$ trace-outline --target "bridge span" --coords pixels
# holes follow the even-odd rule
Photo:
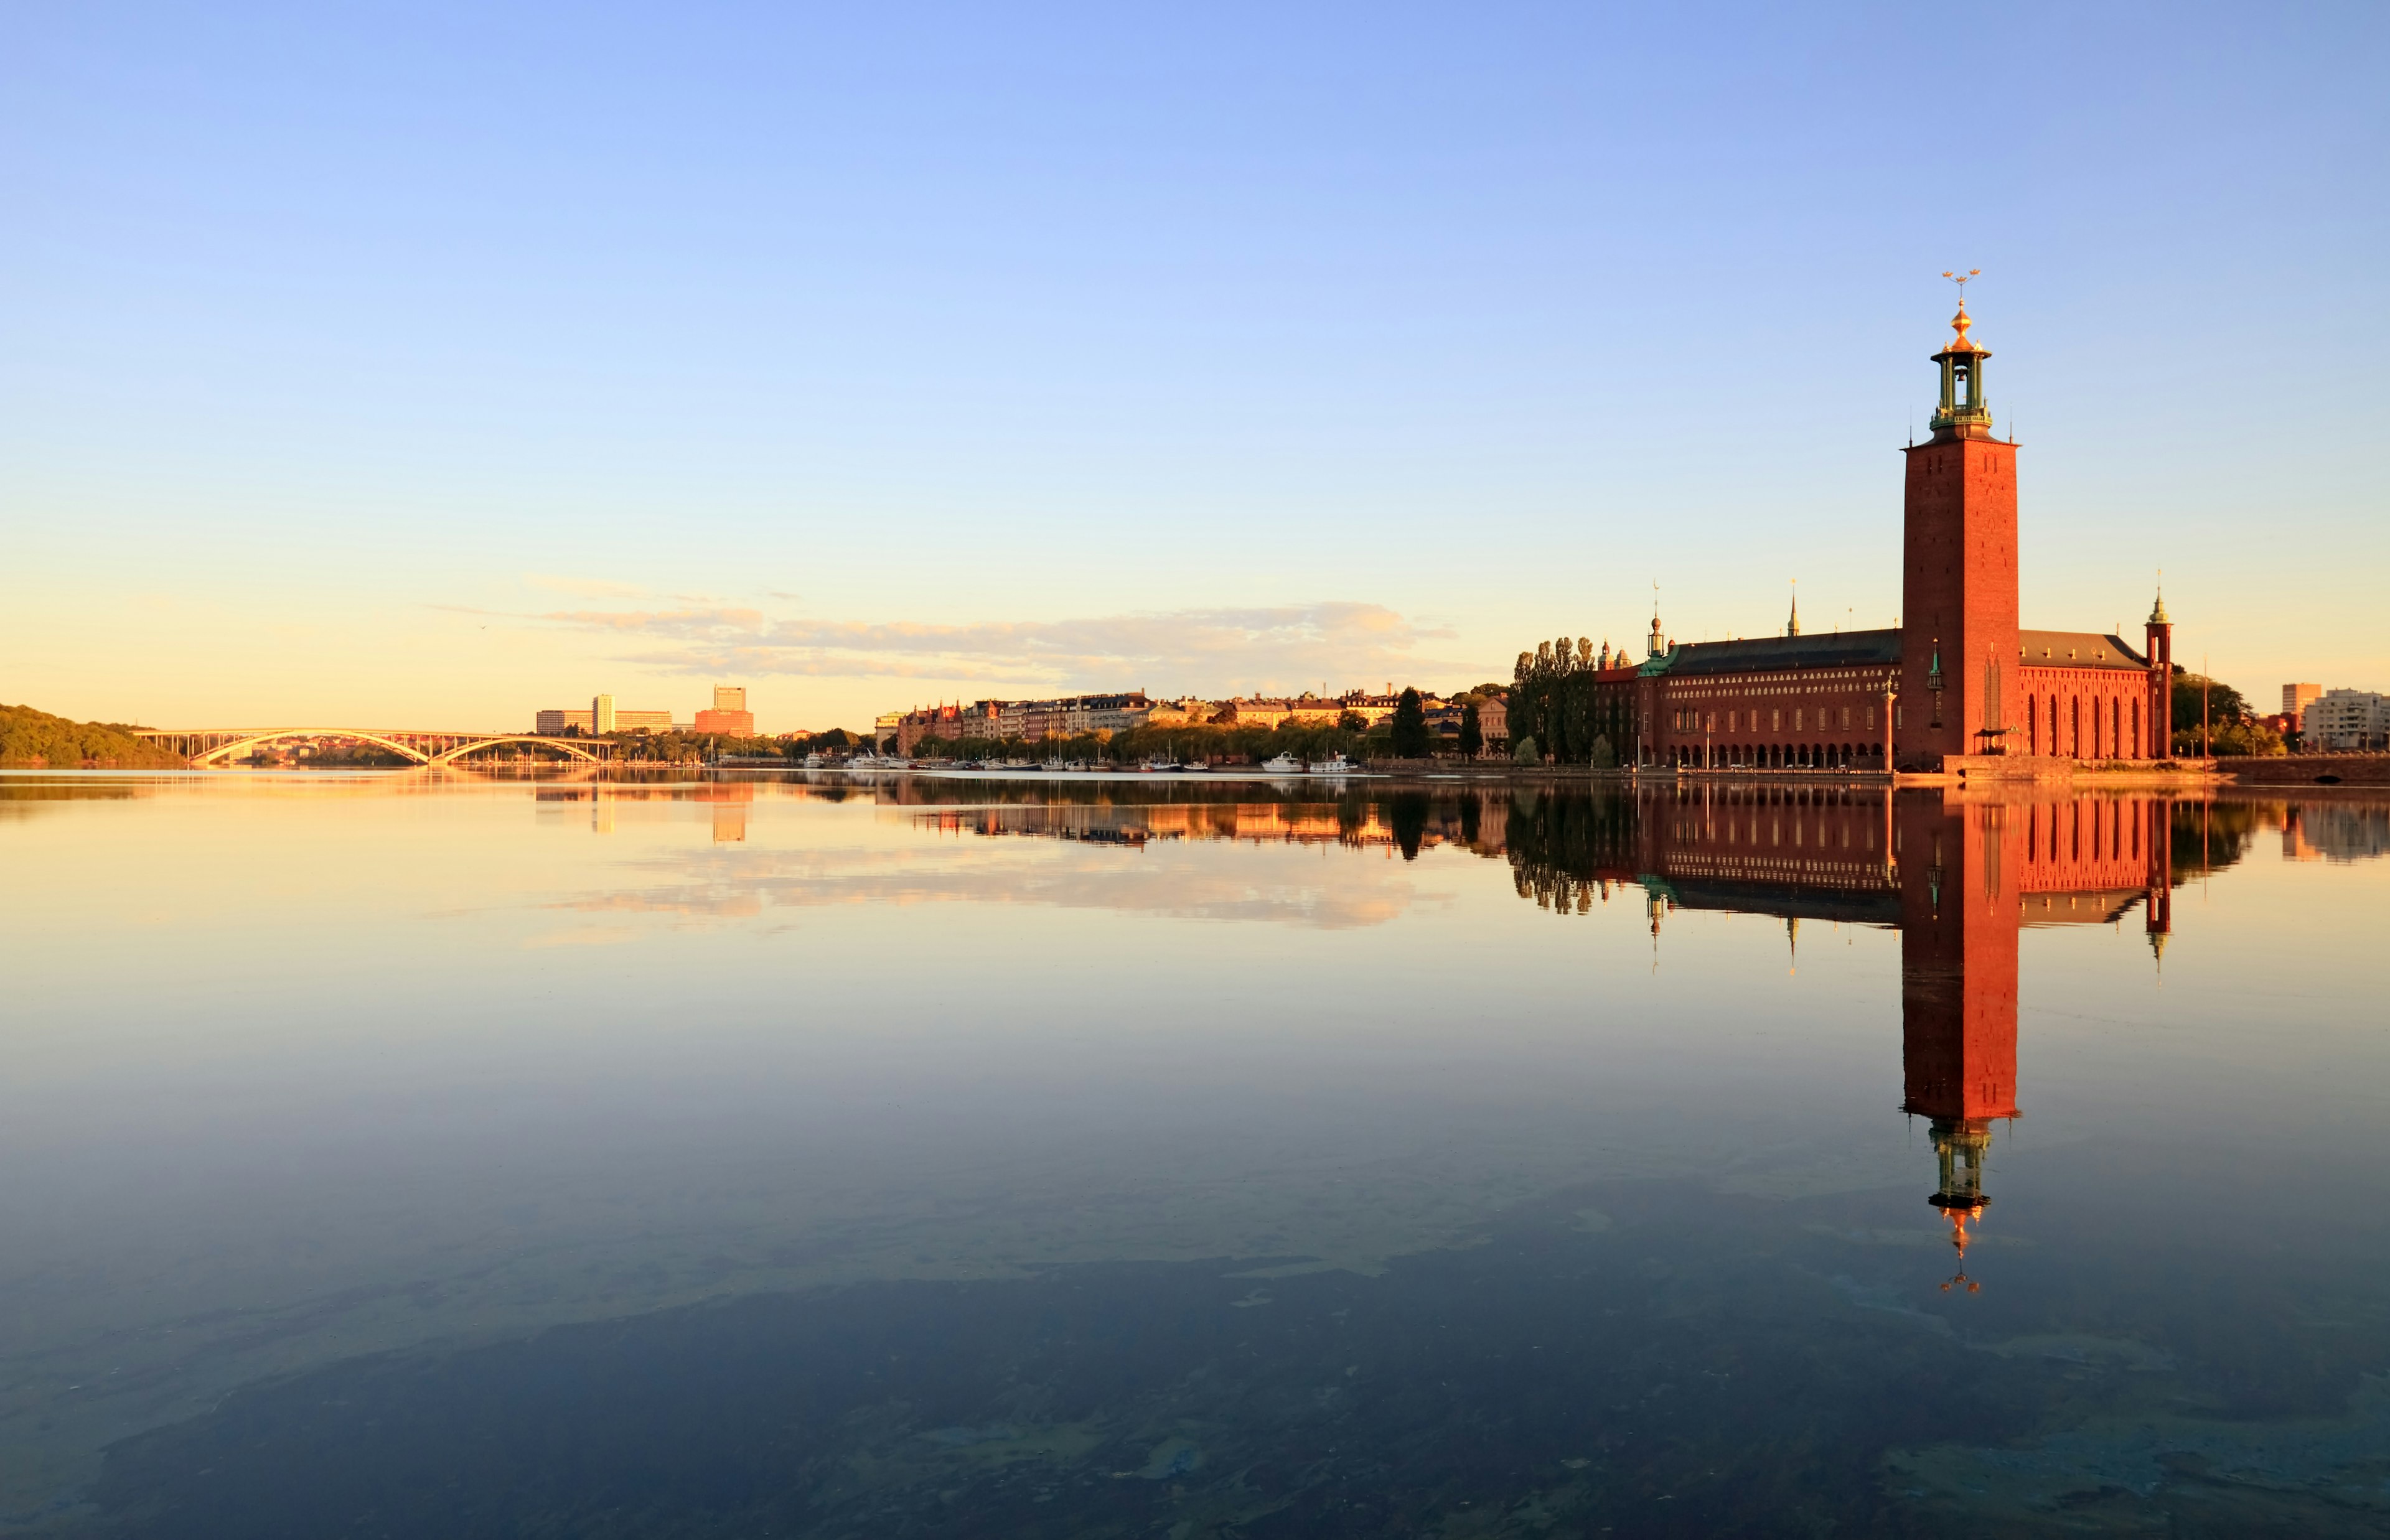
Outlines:
[[[277,742],[341,742],[371,744],[387,749],[416,764],[439,766],[500,745],[516,744],[547,748],[586,763],[607,763],[615,746],[603,738],[580,739],[529,733],[487,733],[396,728],[287,726],[180,729],[135,729],[135,735],[181,753],[191,767],[220,766],[256,748]]]

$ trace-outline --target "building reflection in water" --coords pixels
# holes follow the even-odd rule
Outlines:
[[[1583,915],[1629,886],[1641,893],[1656,949],[1665,918],[1686,907],[1781,917],[1795,943],[1802,918],[1894,929],[1901,933],[1903,1111],[1926,1121],[1939,1172],[1929,1203],[1946,1219],[1960,1269],[1944,1288],[1976,1291],[1963,1266],[1970,1239],[1992,1200],[1985,1174],[1998,1125],[2022,1116],[2017,1078],[2019,936],[2024,927],[2120,923],[2138,908],[2155,961],[2163,961],[2176,882],[2239,859],[2261,824],[2296,824],[2286,804],[2221,804],[2158,796],[2019,789],[1987,792],[1821,786],[1713,786],[1652,789],[1413,788],[1352,783],[1337,788],[1127,783],[971,783],[904,776],[871,788],[872,799],[939,835],[1056,839],[1140,849],[1156,841],[1207,840],[1277,844],[1330,844],[1410,860],[1441,846],[1510,862],[1517,892],[1554,915]],[[2366,851],[2381,841],[2367,815],[2303,822],[2336,850]]]
[[[1628,882],[1643,889],[1655,941],[1665,915],[1683,907],[1781,916],[1795,937],[1801,918],[1896,928],[1902,936],[1903,1111],[1926,1120],[1939,1175],[1929,1202],[1946,1217],[1960,1269],[1943,1288],[1977,1291],[1963,1264],[1972,1231],[1992,1200],[1984,1181],[1996,1124],[2018,1118],[2017,1015],[2020,930],[2029,926],[2117,923],[2137,907],[2156,958],[2171,929],[2171,893],[2186,836],[2212,861],[2219,842],[2205,806],[2151,797],[1872,789],[1723,788],[1573,803],[1559,799],[1520,810],[1508,822],[1521,893],[1564,913]],[[2180,828],[2183,813],[2198,816],[2196,831]]]

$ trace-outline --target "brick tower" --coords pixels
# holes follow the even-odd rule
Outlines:
[[[2146,651],[2149,672],[2148,735],[2147,752],[2151,759],[2166,759],[2172,755],[2171,701],[2172,696],[2171,622],[2164,606],[2161,587],[2145,627]]]
[[[1900,769],[1936,770],[1948,756],[2003,752],[2011,725],[2019,652],[2015,443],[1994,438],[1983,371],[1990,353],[1970,339],[1962,292],[1952,340],[1932,358],[1941,369],[1940,405],[1931,419],[1932,437],[1906,449],[1902,669],[1894,754]]]

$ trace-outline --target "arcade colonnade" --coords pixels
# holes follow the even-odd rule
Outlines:
[[[1669,764],[1685,769],[1758,770],[1882,771],[1886,768],[1884,746],[1881,743],[1842,742],[1797,742],[1681,744],[1667,751]]]

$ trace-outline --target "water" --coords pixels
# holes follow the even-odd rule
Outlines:
[[[1609,796],[1421,786],[1118,781],[531,781],[323,775],[199,777],[0,776],[7,1071],[0,1079],[0,1520],[12,1531],[135,1536],[414,1535],[2372,1534],[2390,1532],[2389,1012],[2390,802],[2109,793],[1999,800],[1824,789]]]

